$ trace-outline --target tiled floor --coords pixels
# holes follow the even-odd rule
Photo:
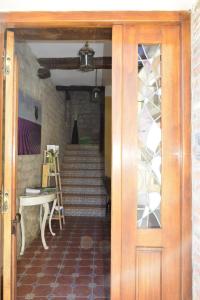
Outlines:
[[[50,300],[63,299],[69,300],[100,299],[109,299],[110,271],[110,220],[101,218],[67,217],[64,229],[60,231],[57,224],[54,224],[55,237],[51,236],[46,228],[46,238],[49,249],[45,251],[41,245],[41,241],[39,237],[26,249],[25,253],[19,261],[17,271],[17,300],[46,299]]]

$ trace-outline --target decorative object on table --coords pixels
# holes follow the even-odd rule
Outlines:
[[[18,154],[21,155],[41,154],[41,126],[42,122],[41,113],[42,115],[41,108],[41,103],[37,100],[34,99],[30,96],[26,94],[21,90],[19,90],[19,105],[18,128]]]
[[[79,144],[79,138],[78,129],[78,125],[77,116],[75,116],[73,129],[72,136],[71,144]]]
[[[49,165],[47,164],[43,164],[42,169],[42,187],[44,188],[48,186],[48,179],[49,169]]]
[[[52,219],[59,220],[60,229],[62,229],[62,223],[65,224],[64,208],[63,205],[62,190],[60,174],[59,157],[59,146],[55,145],[47,145],[47,150],[44,151],[44,155],[43,170],[45,170],[45,172],[42,177],[43,179],[43,183],[45,186],[46,182],[46,176],[47,178],[47,186],[51,186],[51,178],[54,179],[55,188],[56,188],[57,201],[56,205],[54,209],[54,214],[52,218]]]

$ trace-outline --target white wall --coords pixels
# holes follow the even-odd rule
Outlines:
[[[126,10],[151,11],[155,10],[159,11],[182,10],[187,10],[191,9],[193,4],[195,0],[139,0],[83,0],[75,0],[71,1],[63,0],[29,0],[31,1],[23,0],[0,0],[0,11],[90,11],[107,10],[105,11],[114,10]]]

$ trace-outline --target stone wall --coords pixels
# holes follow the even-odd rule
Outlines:
[[[19,88],[26,94],[37,100],[41,101],[42,109],[42,131],[41,154],[37,155],[19,155],[17,161],[17,196],[18,196],[24,193],[26,187],[41,185],[41,168],[43,157],[42,153],[47,144],[55,144],[60,145],[61,160],[67,139],[65,116],[65,102],[63,94],[57,92],[50,79],[42,80],[37,77],[37,72],[39,65],[36,60],[27,44],[23,43],[16,43],[16,52],[19,63]],[[39,207],[25,208],[26,246],[39,234],[39,226],[38,217]],[[21,239],[20,230],[18,230],[18,254],[21,243]],[[17,207],[18,209],[19,202],[17,198]]]
[[[74,120],[77,116],[78,119],[78,125],[79,139],[81,143],[87,140],[90,143],[99,144],[100,120],[100,107],[99,102],[95,103],[90,100],[90,93],[87,91],[69,91],[69,99],[67,102],[67,108],[66,112],[67,126],[70,134],[70,138],[67,142],[71,143],[71,139],[73,128]]]
[[[193,195],[193,207],[192,209],[193,213],[192,217],[193,223],[193,300],[197,300],[200,299],[200,0],[198,2],[192,11],[192,167],[193,185],[192,189]]]

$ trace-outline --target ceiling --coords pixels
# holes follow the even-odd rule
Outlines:
[[[103,0],[99,1],[89,0],[76,0],[70,1],[56,0],[48,0],[48,5],[46,1],[36,0],[32,1],[22,0],[0,0],[0,11],[106,11],[128,10],[137,11],[162,11],[183,10],[187,10],[191,9],[195,2],[198,2],[195,0],[150,0],[152,1],[146,0],[135,1],[127,0],[120,1],[112,0]]]
[[[27,41],[27,43],[36,58],[53,58],[74,57],[78,57],[78,53],[80,49],[84,45],[85,41],[71,41]],[[95,85],[95,71],[87,72],[82,72],[79,70],[51,70],[51,79],[55,85]],[[94,49],[96,57],[112,56],[111,41],[92,41],[89,45]],[[102,85],[107,86],[111,85],[111,70],[98,70],[97,74],[98,80],[98,85]]]

